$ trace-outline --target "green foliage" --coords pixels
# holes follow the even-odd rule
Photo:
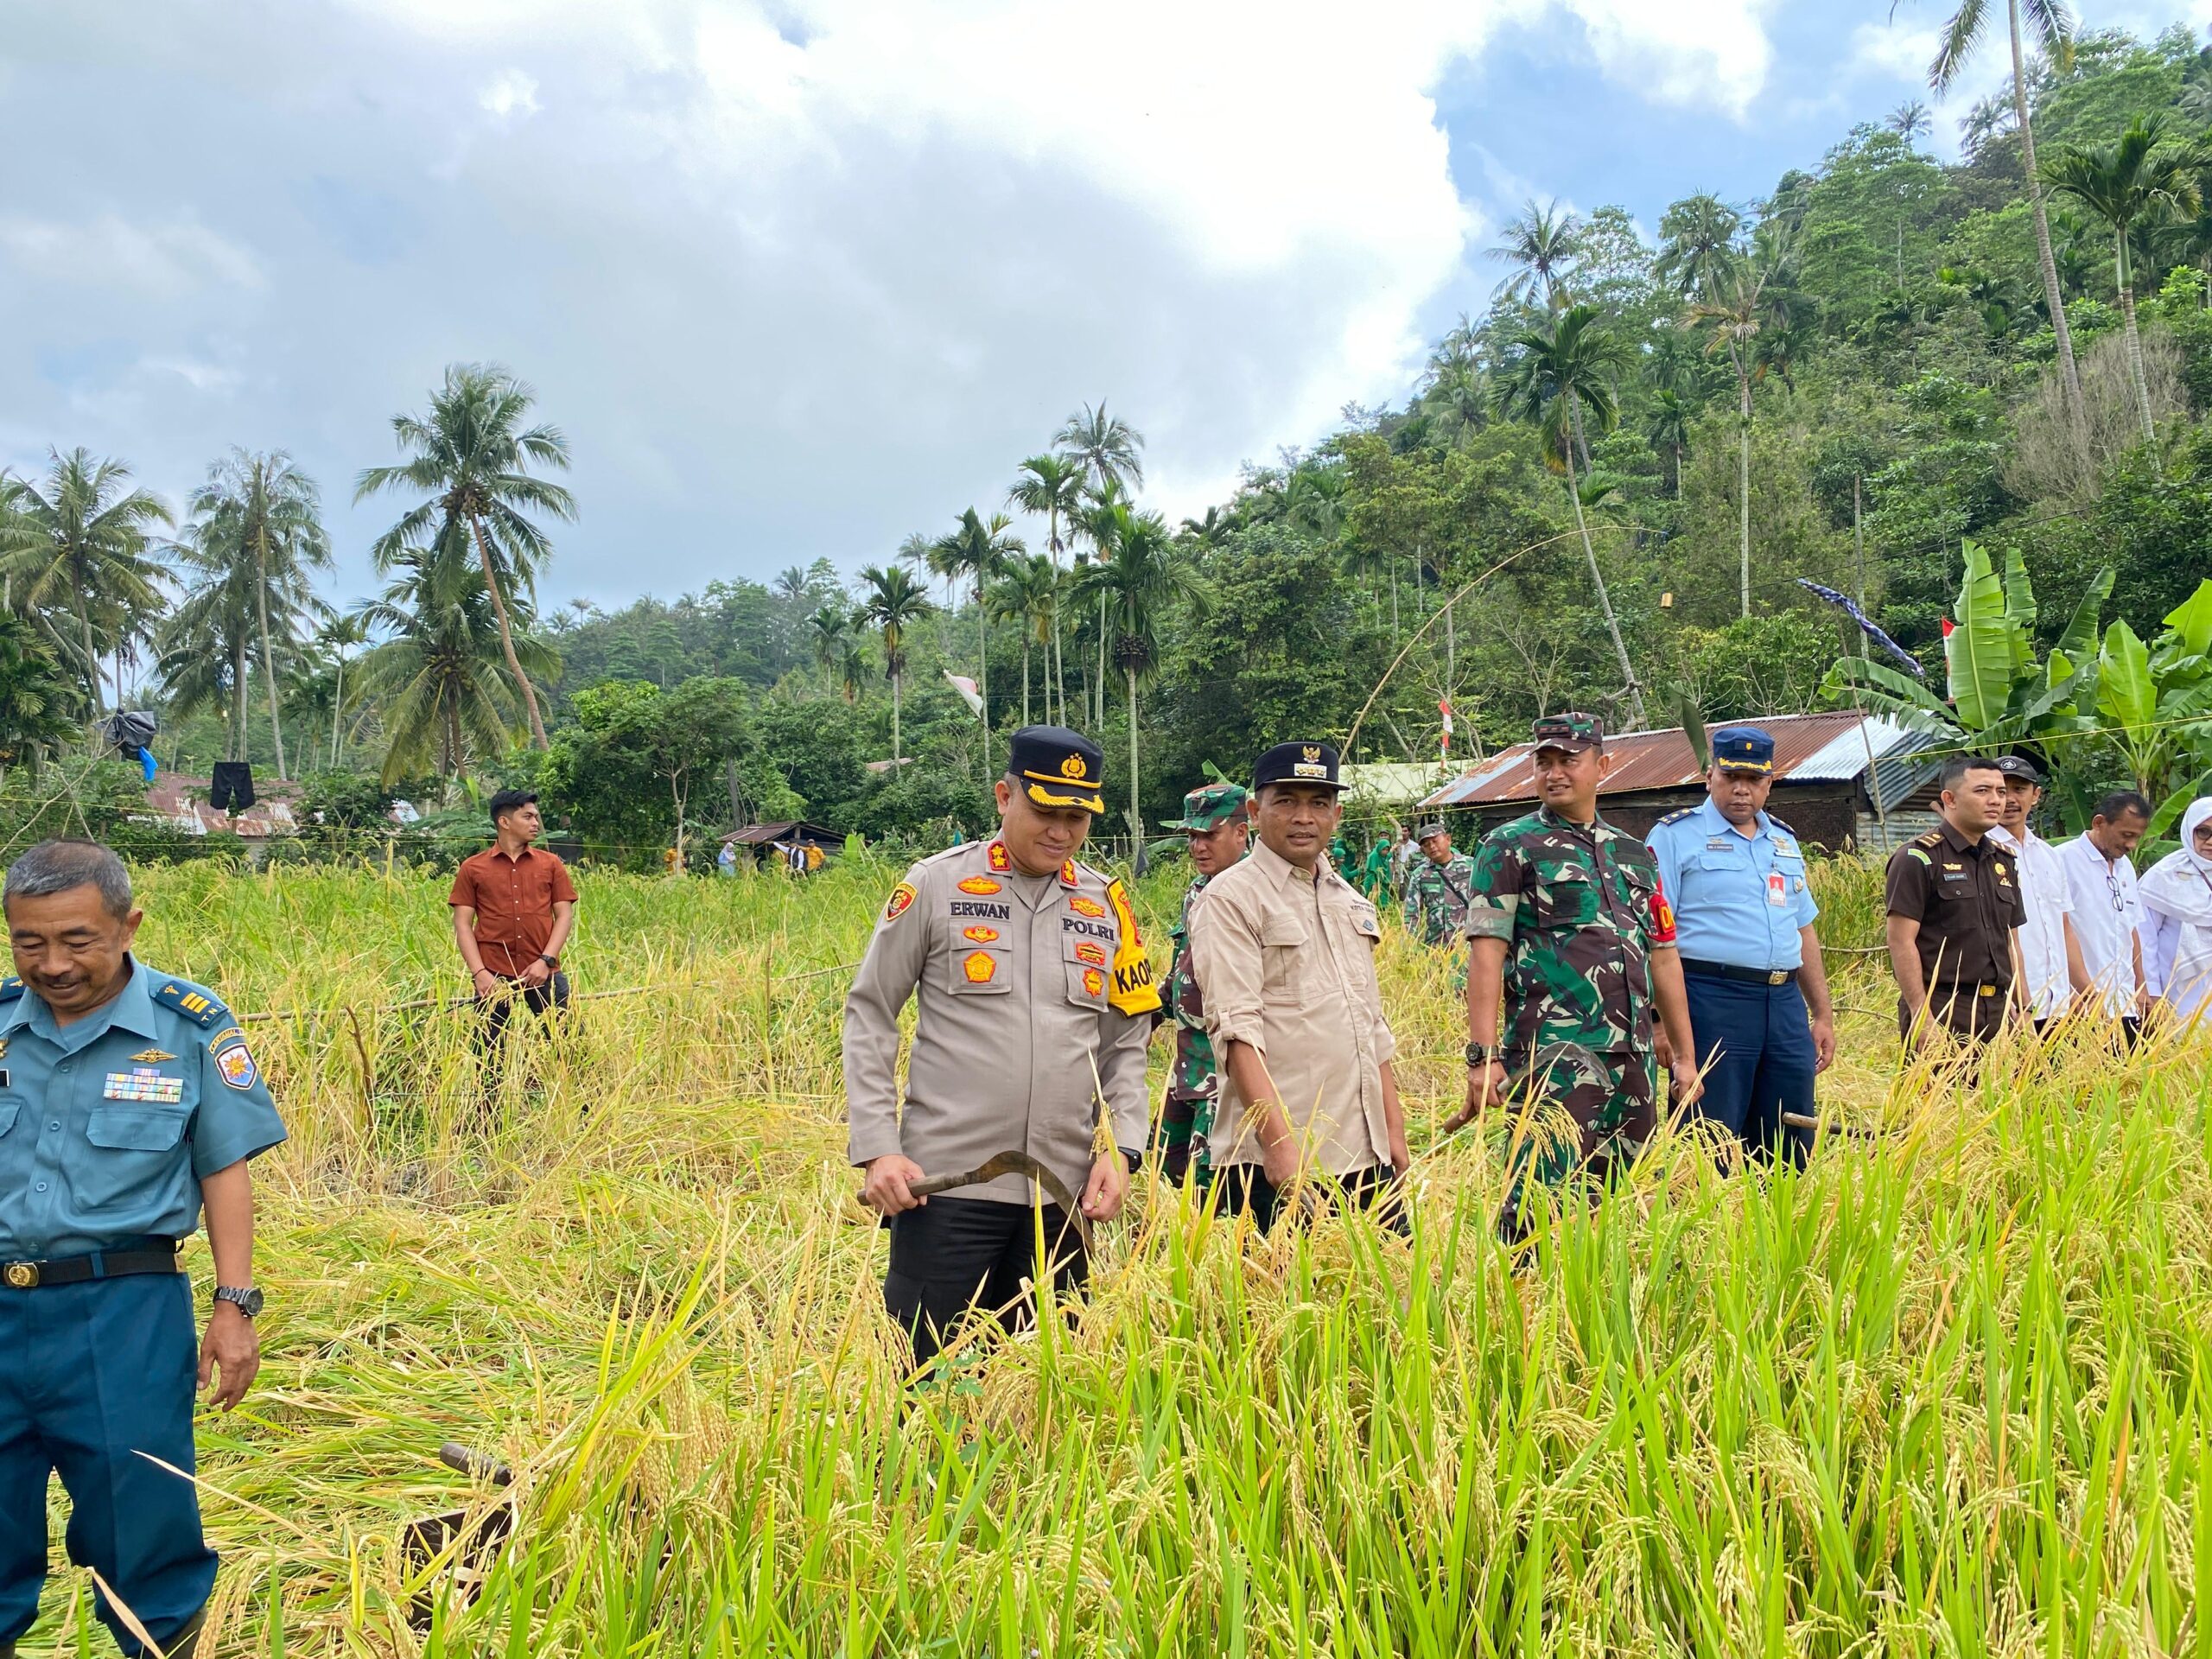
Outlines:
[[[652,849],[681,838],[691,816],[727,823],[728,803],[716,785],[753,741],[749,696],[741,681],[702,676],[667,692],[647,682],[610,681],[578,691],[571,701],[575,723],[563,728],[547,761],[545,784],[549,796],[590,849],[606,850],[629,862],[647,862]]]
[[[35,765],[79,731],[78,714],[83,706],[81,691],[68,678],[51,647],[40,638],[29,620],[16,614],[0,610],[0,778],[16,766]]]

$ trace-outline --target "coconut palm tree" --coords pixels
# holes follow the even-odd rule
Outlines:
[[[1929,137],[1934,130],[1931,111],[1925,104],[1916,99],[1908,100],[1897,106],[1884,124],[1886,129],[1904,139],[1909,148]]]
[[[1615,651],[1633,724],[1639,729],[1646,723],[1643,700],[1595,553],[1575,471],[1573,436],[1577,414],[1602,435],[1612,430],[1619,417],[1614,384],[1630,359],[1626,347],[1602,324],[1596,307],[1582,304],[1570,307],[1552,324],[1516,336],[1511,342],[1512,358],[1505,370],[1502,406],[1509,416],[1533,421],[1542,432],[1549,461],[1565,474],[1567,488],[1601,611]]]
[[[1750,443],[1752,416],[1751,386],[1760,367],[1758,351],[1764,332],[1788,324],[1792,313],[1789,248],[1777,238],[1763,237],[1750,257],[1735,260],[1722,276],[1723,288],[1713,296],[1692,307],[1692,321],[1708,331],[1707,353],[1725,350],[1738,387],[1739,484],[1739,614],[1751,615]]]
[[[1346,475],[1340,466],[1305,465],[1293,472],[1287,493],[1291,522],[1325,541],[1334,542],[1340,535],[1349,503]]]
[[[1109,417],[1103,400],[1095,406],[1085,404],[1077,414],[1069,417],[1053,440],[1064,455],[1077,462],[1093,493],[1103,493],[1110,485],[1124,488],[1144,481],[1141,452],[1145,442],[1141,434],[1117,417]]]
[[[550,681],[559,675],[559,657],[546,642],[532,634],[504,633],[481,569],[442,550],[410,549],[386,555],[385,563],[400,574],[380,600],[365,603],[357,612],[365,625],[388,636],[364,657],[362,677],[380,702],[388,748],[381,776],[387,785],[432,766],[449,785],[471,759],[496,756],[512,741],[512,724],[521,702],[501,671],[505,665]]]
[[[203,527],[202,546],[232,548],[252,571],[260,649],[278,778],[289,776],[281,725],[279,685],[270,619],[271,593],[278,595],[277,613],[284,644],[290,648],[298,638],[291,625],[321,607],[305,585],[308,571],[328,571],[333,566],[332,550],[320,517],[319,493],[314,482],[282,451],[255,454],[235,448],[228,457],[212,465],[207,480],[191,497],[188,511]]]
[[[0,520],[0,570],[14,607],[35,618],[54,645],[84,677],[89,709],[94,717],[101,711],[101,654],[144,627],[162,608],[162,572],[152,555],[154,528],[174,523],[168,509],[148,491],[127,488],[131,472],[123,462],[93,459],[81,447],[67,454],[49,450],[49,468],[41,483],[17,480],[9,511]]]
[[[1062,524],[1071,522],[1081,505],[1085,477],[1084,464],[1071,454],[1047,454],[1028,457],[1019,465],[1017,480],[1008,491],[1008,503],[1022,512],[1046,516],[1048,525],[1047,551],[1057,570],[1068,545],[1062,535]],[[1052,671],[1058,687],[1061,721],[1066,718],[1064,656],[1057,628],[1049,647]],[[1047,720],[1052,719],[1048,688]]]
[[[532,513],[573,520],[575,500],[567,489],[530,473],[531,466],[565,469],[570,465],[567,440],[551,423],[524,424],[537,395],[530,386],[498,365],[450,365],[425,417],[399,415],[391,422],[398,447],[411,456],[400,465],[365,468],[357,480],[355,500],[385,491],[422,491],[429,495],[371,547],[379,569],[390,569],[423,546],[436,557],[466,562],[473,550],[497,624],[506,669],[524,710],[532,740],[542,751],[550,747],[535,690],[516,647],[512,609],[534,594],[535,575],[551,549]]]
[[[1671,204],[1660,220],[1660,247],[1654,268],[1655,278],[1686,299],[1707,302],[1718,295],[1740,254],[1736,241],[1742,225],[1742,215],[1709,192],[1700,192]]]
[[[1643,435],[1655,451],[1669,456],[1672,492],[1675,500],[1681,499],[1682,461],[1688,447],[1689,427],[1696,411],[1679,393],[1669,389],[1654,391],[1645,418]]]
[[[2135,388],[2146,443],[2155,443],[2155,429],[2144,367],[2135,302],[2132,236],[2139,223],[2168,213],[2183,215],[2195,213],[2202,201],[2196,171],[2204,162],[2196,144],[2168,139],[2166,116],[2163,111],[2136,118],[2115,142],[2091,146],[2060,145],[2044,164],[2044,181],[2056,193],[2074,198],[2113,233],[2116,277],[2124,321],[2127,360]]]
[[[978,623],[978,690],[982,704],[982,755],[984,775],[991,778],[989,700],[988,673],[988,626],[991,611],[985,601],[986,588],[1004,569],[1009,559],[1027,551],[1023,541],[1011,533],[1012,520],[1006,514],[995,514],[985,521],[972,506],[963,512],[953,530],[933,543],[930,555],[931,568],[952,581],[965,575],[971,582]]]
[[[1494,292],[1493,301],[1558,310],[1566,299],[1566,278],[1576,256],[1576,241],[1583,227],[1580,219],[1570,212],[1561,212],[1556,200],[1541,208],[1530,198],[1521,215],[1506,222],[1501,239],[1488,251],[1490,257],[1507,264],[1513,268]]]
[[[1057,613],[1063,577],[1052,560],[1044,555],[1012,557],[988,599],[995,615],[1019,623],[1022,645],[1022,724],[1028,725],[1031,718],[1031,656],[1033,645],[1043,651],[1049,664],[1052,642],[1057,638]],[[1045,686],[1046,721],[1052,721],[1052,688],[1048,681]]]
[[[2023,16],[2035,47],[2055,66],[2063,70],[2072,59],[2073,22],[2063,0],[2005,0],[2011,55],[2011,86],[2015,122],[2020,140],[2048,312],[2054,330],[2062,373],[2062,394],[2075,418],[2078,441],[2087,448],[2087,430],[2083,422],[2081,385],[2056,265],[2035,145],[2023,50]],[[1993,10],[1992,0],[1962,0],[1944,28],[1941,45],[1928,73],[1930,87],[1940,98],[1952,88],[1980,41]]]
[[[225,719],[224,759],[232,760],[246,759],[249,665],[253,652],[258,585],[255,563],[235,538],[235,520],[207,516],[188,522],[169,550],[186,582],[183,598],[155,630],[156,671],[175,715],[184,716],[203,709],[221,709]]]
[[[329,657],[336,671],[333,700],[332,739],[329,764],[334,769],[340,765],[342,748],[341,734],[345,701],[345,671],[351,653],[369,642],[369,625],[359,615],[333,615],[325,621],[317,636],[317,644]]]
[[[1099,558],[1082,573],[1081,588],[1103,601],[1114,636],[1114,657],[1123,673],[1127,698],[1130,773],[1129,823],[1131,836],[1141,841],[1138,685],[1154,671],[1158,658],[1157,628],[1170,604],[1202,601],[1205,589],[1186,550],[1177,543],[1160,514],[1138,512],[1116,502],[1095,520]]]
[[[857,615],[879,632],[882,640],[886,671],[893,690],[893,767],[902,761],[900,725],[900,687],[906,660],[904,639],[906,629],[934,609],[925,590],[908,570],[896,564],[890,567],[868,566],[859,573],[864,595]]]
[[[10,766],[38,761],[77,732],[76,711],[80,696],[54,653],[29,620],[0,606],[0,782]]]

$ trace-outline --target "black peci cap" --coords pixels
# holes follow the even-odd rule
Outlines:
[[[1339,779],[1339,757],[1337,749],[1325,743],[1300,741],[1276,745],[1261,754],[1255,765],[1253,786],[1255,792],[1271,783],[1314,784],[1342,791],[1350,786]]]
[[[1017,729],[1009,741],[1008,770],[1022,780],[1027,798],[1035,804],[1049,808],[1077,808],[1095,815],[1103,815],[1106,808],[1099,791],[1103,786],[1103,753],[1096,744],[1072,730],[1060,727],[1033,725]]]

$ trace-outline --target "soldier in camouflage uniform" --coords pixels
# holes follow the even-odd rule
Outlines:
[[[1536,721],[1533,764],[1540,810],[1493,830],[1477,852],[1465,933],[1471,941],[1467,1105],[1446,1127],[1455,1129],[1498,1099],[1564,1111],[1576,1133],[1549,1133],[1536,1121],[1515,1136],[1513,1181],[1499,1230],[1511,1242],[1524,1236],[1527,1177],[1556,1187],[1584,1164],[1631,1161],[1656,1126],[1660,1086],[1653,1027],[1655,1008],[1671,1046],[1673,1084],[1683,1104],[1695,1098],[1699,1084],[1672,913],[1649,849],[1598,817],[1597,788],[1611,766],[1597,718],[1573,712]]]
[[[1224,781],[1187,792],[1183,817],[1162,826],[1185,833],[1196,874],[1184,897],[1179,920],[1174,930],[1173,966],[1162,990],[1163,1018],[1174,1023],[1174,1048],[1155,1142],[1167,1178],[1180,1183],[1194,1170],[1201,1184],[1209,1172],[1205,1144],[1219,1090],[1216,1058],[1205,1026],[1202,997],[1190,961],[1189,932],[1192,907],[1211,878],[1243,858],[1249,849],[1249,807],[1248,792],[1240,785]]]
[[[1440,817],[1419,824],[1416,834],[1422,857],[1414,860],[1404,882],[1404,919],[1408,931],[1423,944],[1431,946],[1456,946],[1461,939],[1473,884],[1474,860],[1453,850],[1447,824]]]

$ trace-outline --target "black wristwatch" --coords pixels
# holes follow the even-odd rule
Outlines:
[[[1143,1154],[1122,1148],[1122,1154],[1125,1160],[1128,1173],[1133,1176],[1141,1172],[1143,1161]]]
[[[558,971],[560,967],[559,957],[541,953],[538,959],[545,964],[550,971]]]
[[[1465,1064],[1471,1068],[1485,1065],[1496,1061],[1498,1057],[1495,1046],[1470,1041],[1465,1047]]]
[[[257,1287],[244,1288],[218,1285],[213,1293],[213,1301],[227,1302],[234,1306],[250,1320],[255,1319],[263,1309],[264,1303],[264,1293]]]

